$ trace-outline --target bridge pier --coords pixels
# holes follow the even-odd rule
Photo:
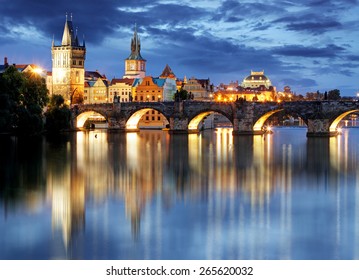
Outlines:
[[[265,133],[265,131],[261,130],[254,130],[252,118],[247,118],[239,119],[235,118],[233,124],[233,130],[232,135],[261,135]]]
[[[332,122],[328,119],[308,119],[308,124],[307,137],[330,137],[339,135],[337,130],[331,131],[330,127],[331,123]]]
[[[170,128],[169,132],[175,134],[187,134],[189,133],[188,126],[188,122],[189,124],[188,118],[186,118],[182,116],[173,116],[175,117],[170,117],[169,122]]]

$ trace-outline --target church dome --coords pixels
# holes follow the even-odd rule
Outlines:
[[[257,88],[261,86],[266,86],[264,87],[268,88],[271,86],[272,86],[270,79],[266,76],[264,75],[264,71],[257,72],[251,71],[251,74],[244,79],[241,85],[244,88]]]

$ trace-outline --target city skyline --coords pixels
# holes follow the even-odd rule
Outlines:
[[[282,90],[285,85],[289,85],[295,93],[304,94],[309,91],[325,91],[337,88],[341,90],[342,96],[353,96],[358,92],[357,77],[359,73],[358,34],[358,24],[356,16],[359,10],[358,0],[349,0],[338,3],[334,1],[303,1],[299,3],[288,1],[246,1],[242,3],[235,1],[184,1],[180,4],[171,0],[103,1],[101,6],[92,2],[78,1],[74,3],[67,0],[61,2],[40,0],[33,3],[22,0],[7,2],[0,0],[5,5],[0,5],[0,34],[1,56],[8,57],[9,63],[19,64],[34,63],[51,72],[51,43],[53,39],[57,45],[61,40],[66,13],[72,14],[74,26],[78,28],[78,33],[80,40],[85,36],[87,52],[85,66],[86,70],[98,70],[109,79],[124,76],[124,60],[128,57],[133,30],[136,23],[142,45],[141,50],[143,56],[147,61],[147,75],[159,76],[166,64],[170,66],[178,78],[188,77],[209,78],[216,85],[238,80],[240,82],[253,71],[263,70],[278,90]]]

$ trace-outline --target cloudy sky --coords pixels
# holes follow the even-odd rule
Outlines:
[[[337,88],[341,90],[342,96],[355,95],[359,90],[359,0],[304,0],[298,1],[275,0],[271,1],[253,0],[238,1],[234,0],[110,0],[95,1],[74,0],[0,0],[0,57],[7,56],[10,63],[36,63],[51,71],[51,43],[54,36],[56,44],[60,44],[64,25],[66,12],[72,13],[74,26],[78,28],[79,37],[85,36],[87,51],[86,70],[98,70],[109,78],[120,77],[124,74],[124,60],[130,53],[130,42],[136,22],[142,45],[141,54],[147,61],[147,75],[158,76],[168,63],[178,78],[188,77],[209,78],[215,85],[237,80],[241,81],[252,71],[264,71],[278,90],[282,90],[285,85],[289,85],[294,92],[304,94],[309,91],[324,91]]]

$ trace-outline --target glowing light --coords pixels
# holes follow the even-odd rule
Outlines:
[[[282,111],[282,109],[277,109],[279,110],[276,110],[268,112],[265,114],[259,119],[257,121],[254,125],[253,128],[254,131],[262,131],[262,128],[266,120],[271,116],[276,113],[280,111]]]
[[[359,111],[359,110],[352,110],[347,112],[346,112],[340,115],[334,120],[330,126],[329,131],[332,132],[333,132],[337,131],[337,127],[340,121],[348,115],[355,112]]]
[[[96,116],[100,116],[104,118],[102,119],[106,119],[103,116],[94,111],[89,111],[87,112],[81,113],[81,114],[77,116],[76,121],[77,119],[76,126],[77,128],[81,128],[85,125],[84,124],[88,118]]]
[[[200,114],[193,118],[188,125],[188,130],[192,130],[193,131],[198,130],[199,123],[203,120],[203,118],[207,116],[211,113],[213,112],[204,112]]]
[[[43,69],[41,68],[34,68],[32,71],[37,74],[41,74],[43,71]]]

